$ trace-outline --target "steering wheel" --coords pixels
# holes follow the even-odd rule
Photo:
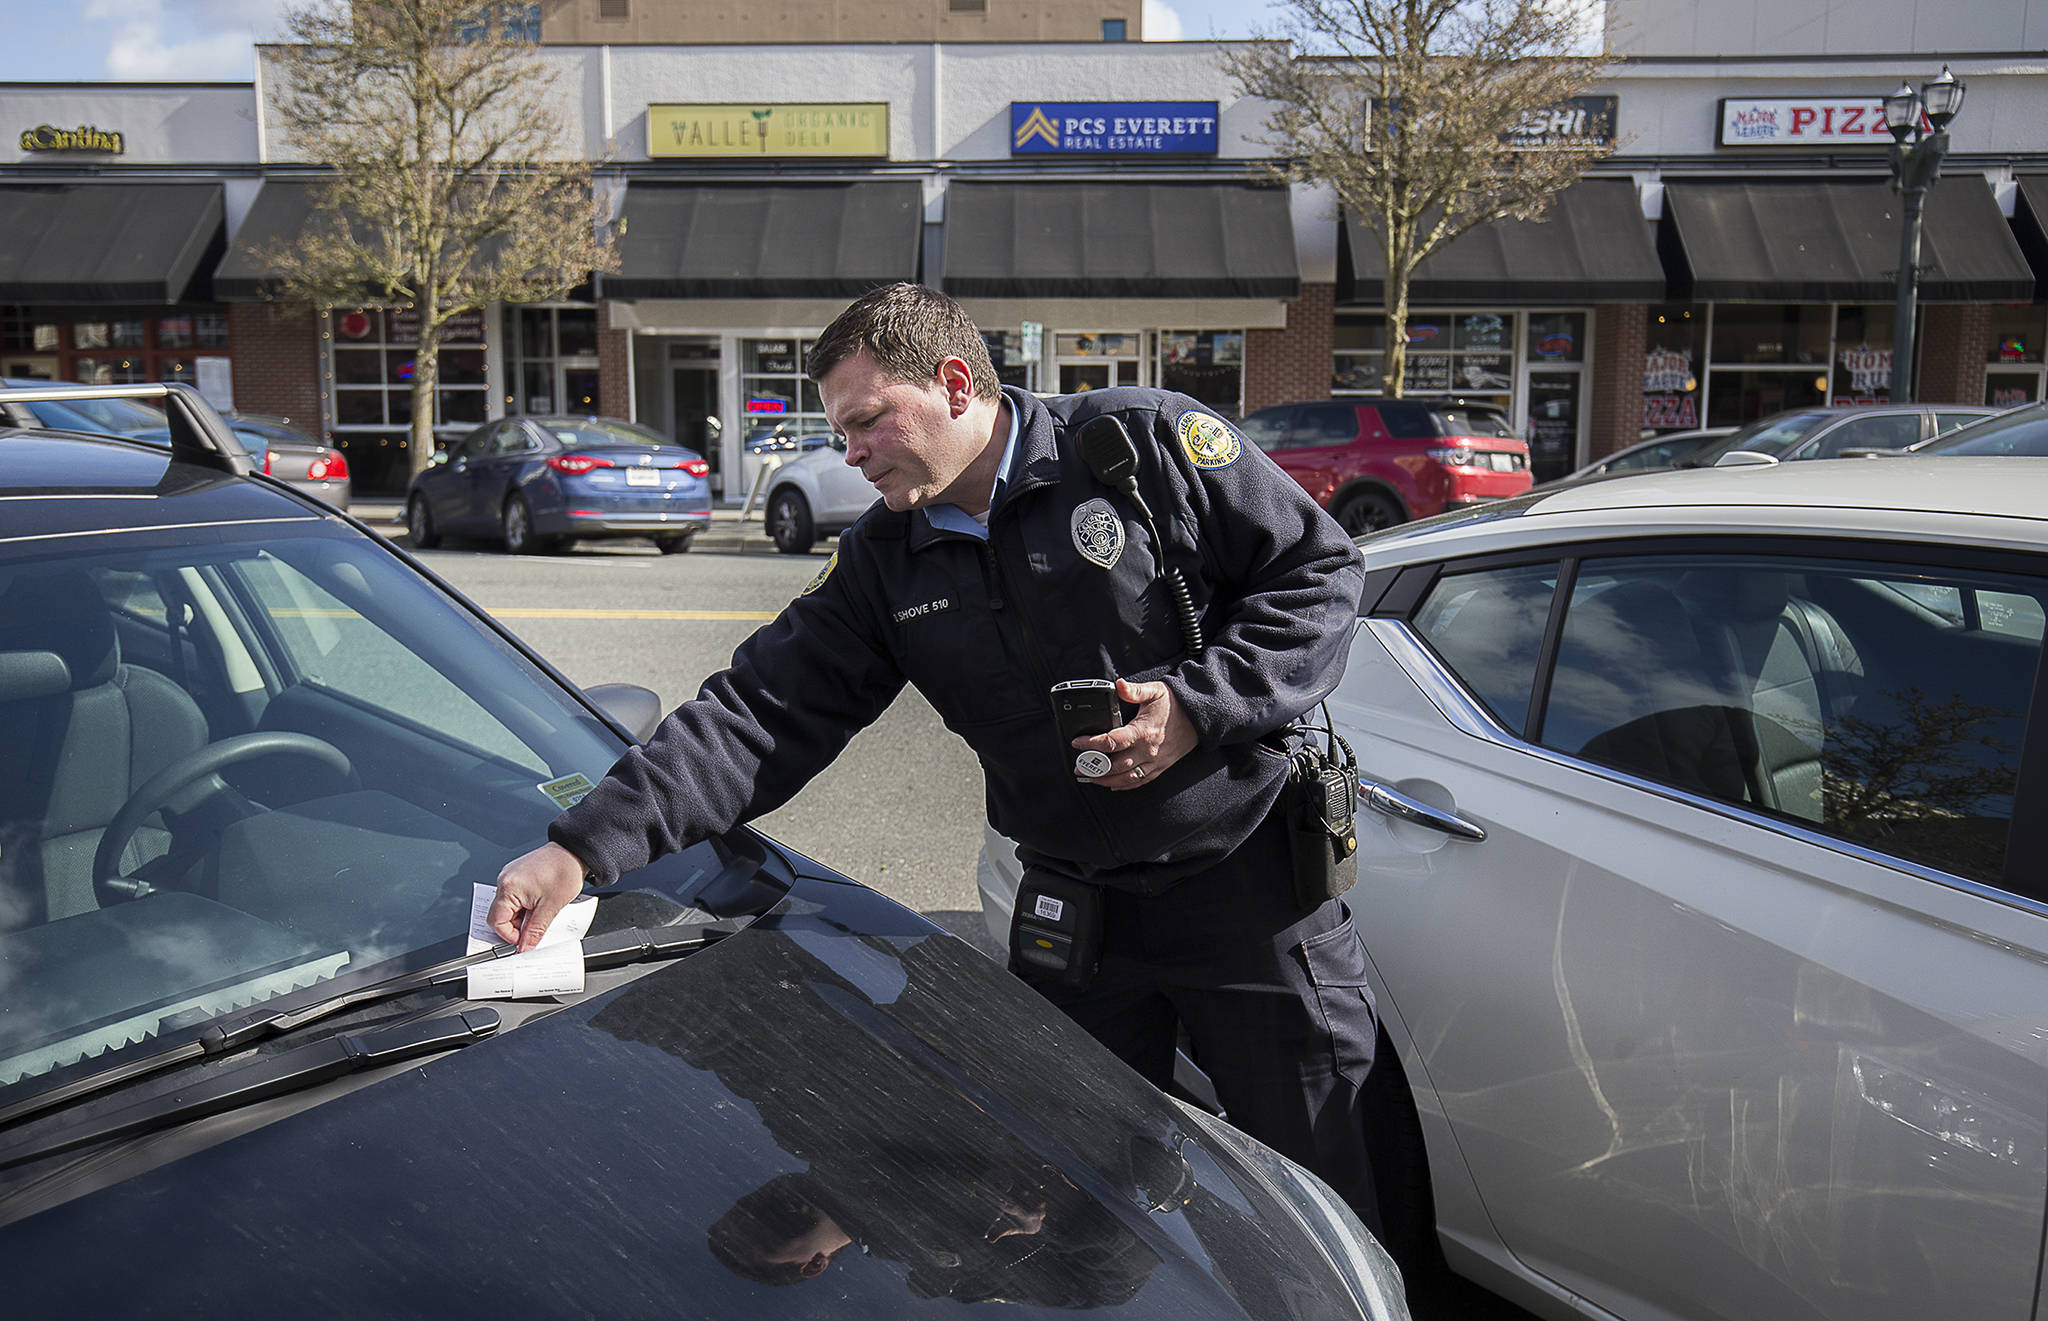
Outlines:
[[[193,784],[235,763],[270,755],[298,755],[323,763],[343,777],[353,779],[355,769],[346,754],[323,739],[295,732],[269,731],[235,736],[205,746],[173,762],[136,789],[109,823],[95,852],[92,874],[99,902],[105,904],[135,895],[122,893],[113,883],[122,879],[118,867],[124,850],[145,819]]]

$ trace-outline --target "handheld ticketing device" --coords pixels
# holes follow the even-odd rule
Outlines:
[[[1123,723],[1123,714],[1113,680],[1083,679],[1053,684],[1050,693],[1057,729],[1062,741],[1070,744],[1074,738],[1106,732]],[[1107,774],[1112,763],[1107,755],[1094,749],[1077,752],[1073,771],[1077,777],[1091,779]]]

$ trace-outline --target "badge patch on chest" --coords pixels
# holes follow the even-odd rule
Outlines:
[[[1077,550],[1084,558],[1105,570],[1113,568],[1119,559],[1126,542],[1125,527],[1108,500],[1098,497],[1084,502],[1074,510],[1071,519],[1072,539]]]

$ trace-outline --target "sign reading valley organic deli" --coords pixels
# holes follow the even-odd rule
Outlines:
[[[775,103],[771,104],[655,104],[648,107],[648,146],[650,158],[746,157],[888,157],[888,103]]]
[[[1859,98],[1745,99],[1726,98],[1721,101],[1719,146],[1730,147],[1841,145],[1887,146],[1894,142],[1885,122],[1882,95]]]

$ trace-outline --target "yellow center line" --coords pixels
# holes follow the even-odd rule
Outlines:
[[[517,607],[500,608],[486,606],[486,613],[501,619],[563,619],[661,621],[768,621],[777,617],[776,612],[760,611],[674,610],[559,608]]]

